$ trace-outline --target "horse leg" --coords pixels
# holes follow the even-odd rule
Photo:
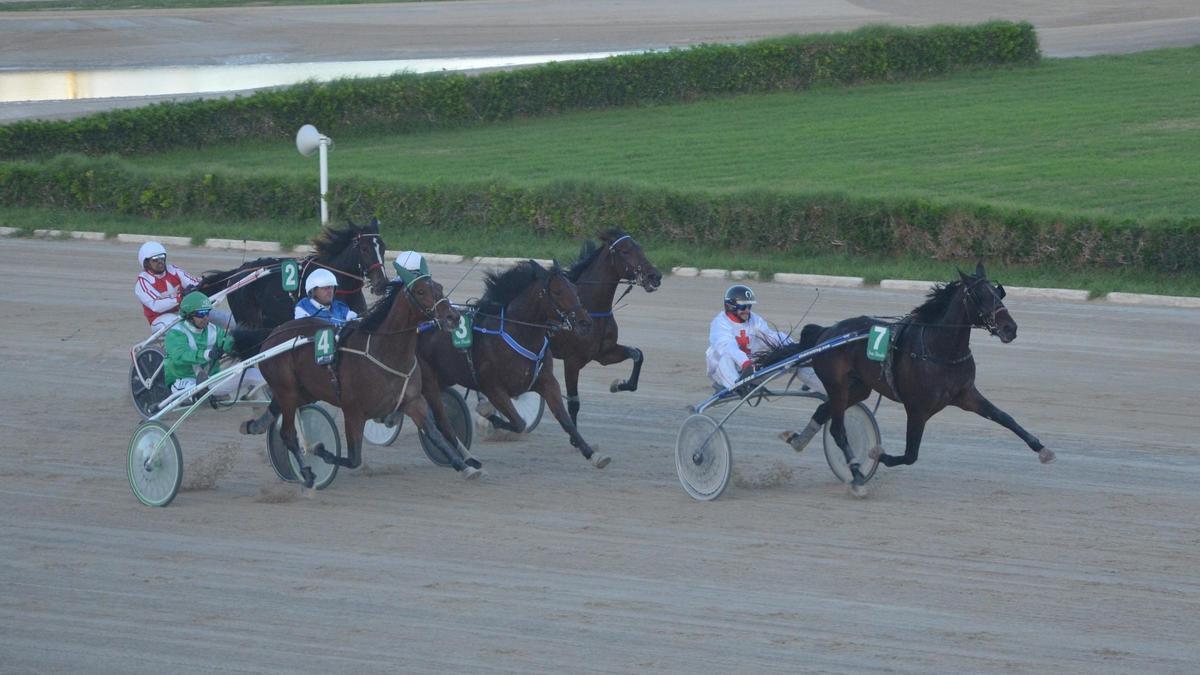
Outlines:
[[[567,406],[572,422],[577,425],[577,417],[580,407],[580,401],[578,390],[579,374],[584,364],[580,364],[576,361],[564,361],[564,375],[567,391]]]
[[[279,404],[273,400],[269,405],[267,410],[257,418],[243,422],[240,428],[241,434],[256,435],[262,434],[269,430],[274,421],[281,413]]]
[[[343,425],[346,437],[348,460],[347,466],[352,469],[360,467],[362,463],[362,450],[363,432],[365,425],[365,417],[361,409],[353,409],[343,408]]]
[[[915,464],[918,458],[919,449],[925,425],[929,417],[925,412],[907,404],[905,405],[907,421],[905,454],[899,457],[886,454],[880,450],[872,454],[872,458],[877,455],[878,460],[886,466],[890,467]]]
[[[777,435],[780,439],[789,444],[797,452],[802,452],[829,419],[831,412],[831,407],[828,401],[818,406],[805,428],[799,432],[792,430],[786,430]]]
[[[512,403],[510,395],[504,390],[497,386],[493,386],[481,391],[487,399],[487,404],[490,404],[491,412],[482,415],[485,419],[489,420],[495,428],[516,433],[523,433],[528,425],[516,410]],[[477,412],[481,412],[481,408],[477,408]]]
[[[614,380],[610,387],[610,391],[614,393],[621,391],[636,391],[643,362],[643,353],[635,347],[613,344],[610,348],[601,353],[596,360],[603,365],[608,365],[618,363],[631,358],[634,363],[632,372],[628,380]]]
[[[449,443],[437,428],[435,424],[430,423],[429,408],[424,396],[416,396],[403,405],[404,411],[416,425],[419,431],[425,434],[445,455],[449,460],[453,469],[458,472],[461,477],[468,480],[478,478],[482,473],[480,469],[465,462],[457,447]]]
[[[609,464],[612,458],[594,451],[580,435],[567,410],[563,403],[561,396],[561,390],[555,378],[544,371],[542,375],[535,384],[534,388],[544,399],[562,428],[570,437],[572,445],[580,450],[581,454],[597,468],[603,468]]]
[[[969,390],[960,395],[955,402],[956,406],[975,413],[985,418],[995,422],[1008,429],[1020,437],[1034,452],[1038,453],[1040,461],[1045,464],[1054,462],[1056,457],[1053,451],[1045,447],[1036,437],[1029,433],[1014,420],[1011,416],[994,405],[973,386]]]
[[[300,478],[306,488],[312,488],[315,481],[315,474],[305,460],[300,445],[295,420],[296,407],[281,403],[282,417],[280,434],[285,446],[295,459],[300,469]]]

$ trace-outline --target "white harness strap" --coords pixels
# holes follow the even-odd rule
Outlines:
[[[362,356],[372,363],[388,373],[400,377],[403,381],[403,385],[396,404],[392,412],[398,410],[404,399],[411,377],[416,370],[419,361],[414,357],[413,363],[407,373],[401,372],[386,365],[380,361],[370,353],[370,344],[373,334],[368,334],[366,346],[364,350],[358,350],[345,347],[339,347],[339,351],[345,352]]]

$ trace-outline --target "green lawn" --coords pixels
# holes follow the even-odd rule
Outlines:
[[[756,270],[763,273],[792,272],[862,276],[871,284],[886,278],[937,280],[948,281],[954,279],[954,263],[913,259],[834,256],[808,257],[767,252],[728,252],[697,244],[664,241],[649,237],[638,237],[651,261],[665,272],[677,266]],[[0,207],[0,226],[28,229],[40,228],[105,232],[113,236],[119,232],[187,236],[199,243],[208,237],[276,241],[291,245],[305,242],[319,230],[318,222],[252,221],[208,221],[193,218],[156,220],[116,214],[80,212],[40,208]],[[412,249],[422,251],[494,256],[556,258],[565,263],[576,259],[581,240],[539,235],[530,231],[500,232],[489,230],[460,229],[450,233],[383,222],[383,233],[391,250]],[[1086,289],[1097,295],[1113,291],[1200,296],[1200,274],[1171,275],[1137,270],[1099,270],[1065,271],[1053,267],[988,263],[989,276],[1008,285]],[[973,269],[974,259],[958,263],[966,270]]]
[[[932,81],[736,97],[676,105],[579,113],[454,130],[403,135],[380,133],[338,134],[330,162],[332,180],[356,174],[408,182],[504,180],[525,185],[564,179],[590,179],[700,191],[762,190],[788,192],[836,191],[863,196],[917,196],[935,200],[974,201],[1033,209],[1139,219],[1194,217],[1200,214],[1200,47],[1128,55],[1045,61],[1036,67],[969,73]],[[300,157],[290,143],[276,141],[172,152],[134,159],[138,167],[168,171],[197,169],[316,176],[315,161]]]

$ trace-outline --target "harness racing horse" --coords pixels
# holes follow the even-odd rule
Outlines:
[[[229,306],[238,324],[250,327],[274,327],[293,319],[295,302],[303,293],[305,280],[313,272],[322,268],[332,271],[339,282],[335,294],[359,315],[366,314],[367,305],[361,289],[369,278],[374,295],[382,295],[388,280],[383,268],[385,245],[379,231],[379,222],[374,218],[370,224],[361,227],[348,220],[349,227],[339,229],[325,228],[312,242],[316,252],[298,261],[299,269],[298,290],[295,296],[284,290],[279,276],[273,274],[253,282],[229,294]],[[284,258],[261,258],[245,263],[236,269],[225,272],[209,272],[202,279],[198,289],[210,296],[258,269],[280,265]]]
[[[591,330],[592,321],[582,306],[576,288],[556,263],[548,270],[532,260],[526,260],[502,273],[490,272],[485,275],[486,292],[478,304],[474,320],[472,345],[464,350],[456,348],[450,336],[444,333],[422,335],[419,350],[422,366],[424,394],[442,434],[462,448],[445,412],[440,393],[444,386],[459,385],[479,391],[486,396],[493,409],[484,408],[479,412],[497,428],[522,433],[527,425],[512,403],[512,398],[531,390],[541,395],[576,448],[599,469],[606,466],[611,458],[595,452],[579,434],[563,403],[559,384],[553,373],[553,358],[550,352],[548,332],[557,325],[585,336]]]
[[[450,458],[451,465],[466,479],[479,475],[479,461],[459,455],[427,421],[429,411],[421,394],[421,375],[416,356],[418,327],[421,322],[431,320],[444,331],[457,325],[461,317],[444,296],[442,286],[433,280],[423,266],[419,274],[402,270],[399,277],[388,284],[385,295],[362,321],[349,323],[339,339],[338,351],[341,355],[332,367],[316,364],[313,343],[306,344],[261,363],[260,368],[273,393],[272,409],[264,418],[248,423],[245,433],[263,433],[273,421],[270,414],[282,414],[281,438],[298,462],[306,486],[311,488],[315,475],[300,451],[295,426],[295,413],[301,406],[320,400],[339,407],[343,412],[348,458],[337,457],[321,446],[312,452],[326,462],[349,468],[359,468],[365,420],[385,417],[400,409]],[[330,325],[318,319],[299,319],[277,327],[262,343],[263,350],[300,336],[309,336]],[[264,332],[239,328],[234,332],[238,355],[247,356],[254,347],[254,340]]]
[[[570,332],[556,332],[551,336],[550,345],[555,358],[563,360],[569,415],[575,425],[580,407],[578,388],[580,370],[593,360],[605,366],[633,359],[633,370],[628,380],[614,380],[610,387],[611,392],[636,391],[644,356],[639,348],[618,344],[618,327],[613,313],[614,299],[618,285],[628,283],[627,294],[634,285],[640,285],[648,292],[653,292],[661,286],[662,276],[658,269],[648,261],[641,247],[633,238],[615,227],[599,234],[599,245],[589,241],[582,247],[579,258],[569,269],[567,276],[577,287],[581,303],[595,324],[591,332],[585,336]]]
[[[799,450],[826,421],[832,419],[831,434],[845,455],[854,477],[850,489],[857,496],[865,495],[865,479],[848,446],[844,424],[845,409],[867,398],[873,390],[904,405],[908,420],[904,456],[887,455],[878,446],[870,451],[870,457],[889,467],[915,464],[926,421],[949,404],[973,412],[1001,425],[1018,435],[1046,464],[1055,460],[1054,453],[981,394],[975,385],[975,364],[969,345],[971,328],[983,328],[1006,344],[1017,338],[1017,325],[1002,302],[1005,293],[1002,285],[990,283],[981,262],[970,277],[959,271],[959,280],[933,286],[926,302],[891,327],[890,349],[884,362],[869,360],[865,349],[854,342],[812,357],[812,366],[825,387],[829,400],[818,407],[801,436],[802,442],[790,441]],[[813,324],[805,325],[798,344],[780,346],[755,354],[756,367],[763,367],[835,337],[865,331],[884,322],[864,316],[843,320],[828,328]]]

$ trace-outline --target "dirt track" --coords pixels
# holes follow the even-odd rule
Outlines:
[[[672,457],[674,434],[688,404],[702,398],[705,329],[725,281],[668,278],[659,294],[635,293],[619,315],[624,336],[648,355],[641,391],[609,395],[606,383],[629,372],[625,366],[584,370],[583,433],[615,458],[602,472],[582,461],[549,419],[524,442],[476,444],[489,476],[471,485],[426,462],[408,430],[392,448],[366,448],[369,470],[342,473],[328,490],[305,497],[277,482],[265,462],[263,439],[234,434],[241,412],[203,412],[180,436],[191,478],[199,461],[229,455],[234,466],[212,489],[183,492],[168,509],[144,508],[131,495],[124,474],[125,446],[136,421],[126,390],[127,347],[145,332],[131,293],[135,245],[2,239],[0,281],[8,291],[0,337],[4,468],[0,469],[0,663],[4,672],[320,671],[639,671],[714,672],[907,670],[912,671],[1190,671],[1200,658],[1199,498],[1194,401],[1200,367],[1193,352],[1200,314],[1186,310],[1012,300],[1021,335],[1008,346],[977,333],[973,344],[984,392],[1059,453],[1059,463],[1045,467],[1007,430],[958,410],[945,411],[930,423],[917,466],[880,471],[867,501],[848,497],[823,462],[819,441],[799,457],[769,436],[806,412],[755,409],[733,433],[741,482],[716,503],[695,503],[678,487]],[[919,303],[920,293],[826,289],[808,318],[822,322],[859,313],[897,314]],[[811,289],[761,283],[763,312],[779,322],[797,321],[812,298]],[[179,249],[173,258],[190,270],[233,267],[238,254]],[[903,421],[898,406],[885,403],[879,413],[886,447],[901,452]],[[433,266],[436,277],[452,284],[467,267]],[[478,269],[454,296],[460,300],[478,292]]]

